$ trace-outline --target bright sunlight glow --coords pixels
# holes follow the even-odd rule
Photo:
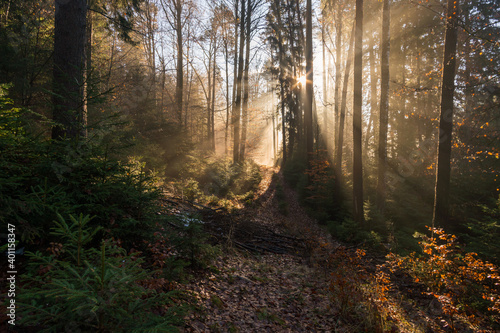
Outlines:
[[[298,77],[297,82],[299,84],[304,87],[306,86],[307,79],[305,75]]]

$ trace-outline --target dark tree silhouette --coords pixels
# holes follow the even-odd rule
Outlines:
[[[86,45],[87,37],[86,33],[87,5],[87,0],[74,0],[70,1],[56,0],[55,6],[54,51],[53,57],[54,65],[53,70],[54,98],[53,119],[56,123],[52,130],[53,139],[70,138],[77,138],[81,136],[86,136],[86,100],[85,96],[86,86]]]
[[[356,7],[355,22],[356,26],[355,33],[354,77],[353,78],[354,84],[353,117],[353,206],[353,219],[360,224],[364,224],[363,199],[363,177],[362,154],[362,56],[363,20],[363,0],[356,0]]]
[[[380,106],[379,129],[378,158],[378,172],[377,195],[377,204],[380,211],[384,212],[385,208],[386,194],[386,179],[387,157],[387,141],[388,123],[389,101],[389,74],[390,38],[390,0],[384,0],[383,7],[382,33],[381,46],[381,87]]]
[[[313,151],[313,142],[314,138],[313,133],[312,115],[313,103],[313,60],[312,37],[312,7],[311,0],[307,0],[306,6],[306,77],[306,98],[304,114],[306,138],[306,143],[307,159],[309,160]]]
[[[443,64],[442,88],[440,118],[439,127],[439,134],[438,155],[436,181],[433,218],[433,226],[438,225],[445,226],[449,220],[449,205],[450,173],[451,169],[450,164],[453,121],[453,100],[455,88],[455,75],[458,16],[459,8],[458,0],[448,0],[447,19],[445,38],[445,44]]]

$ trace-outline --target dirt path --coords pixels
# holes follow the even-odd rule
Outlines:
[[[342,325],[332,313],[329,300],[328,283],[326,276],[306,263],[307,260],[298,253],[277,254],[273,253],[258,254],[234,250],[219,257],[215,263],[218,272],[204,277],[186,287],[197,299],[204,309],[188,316],[185,332],[342,332]],[[280,234],[288,234],[292,237],[304,237],[306,233],[322,234],[321,229],[305,213],[299,205],[293,191],[283,190],[287,206],[287,217],[279,212],[276,196],[276,183],[283,184],[280,173],[273,177],[276,169],[263,169],[263,177],[258,195],[260,199],[251,207],[245,210],[244,215],[250,225],[256,225]]]
[[[369,332],[376,331],[399,332],[450,332],[454,330],[449,324],[451,320],[437,300],[425,291],[425,286],[399,271],[390,275],[387,267],[379,271],[377,265],[385,263],[385,258],[379,254],[371,254],[357,258],[357,249],[340,245],[334,240],[311,219],[299,205],[296,193],[285,185],[281,173],[276,169],[263,169],[263,179],[257,194],[258,200],[240,211],[237,219],[229,219],[233,225],[233,245],[213,263],[217,269],[183,288],[191,292],[200,307],[186,318],[185,332]],[[494,332],[490,330],[471,329],[472,324],[455,321],[456,332]],[[228,222],[219,220],[218,230]]]

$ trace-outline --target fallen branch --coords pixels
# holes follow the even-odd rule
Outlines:
[[[252,251],[261,253],[264,252],[269,252],[277,254],[284,254],[288,252],[280,248],[274,247],[273,248],[260,246],[251,244],[246,244],[233,240],[234,244],[235,244],[239,247]]]

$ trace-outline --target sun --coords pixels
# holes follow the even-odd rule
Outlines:
[[[306,85],[307,79],[305,75],[298,77],[297,80],[297,84],[301,85],[303,87],[307,86]]]

